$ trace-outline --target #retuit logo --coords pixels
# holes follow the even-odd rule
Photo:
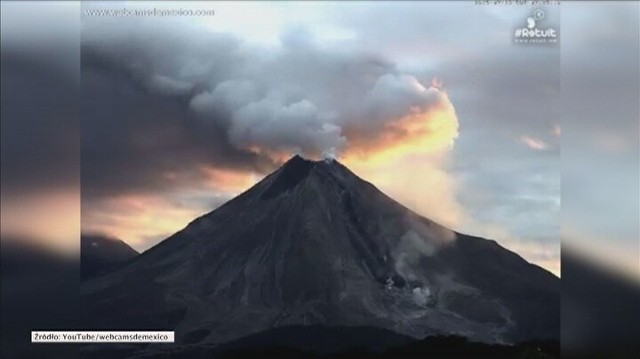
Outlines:
[[[526,20],[526,26],[515,29],[514,34],[514,42],[519,43],[557,43],[558,39],[558,32],[555,28],[551,27],[542,28],[540,25],[545,16],[545,11],[542,9],[535,9],[532,13]]]

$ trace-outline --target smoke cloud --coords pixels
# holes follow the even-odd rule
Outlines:
[[[455,238],[455,232],[450,230],[435,223],[428,225],[418,220],[410,219],[413,229],[408,231],[400,238],[398,243],[392,254],[395,270],[405,281],[413,281],[420,280],[420,270],[416,270],[419,263],[422,258],[434,255],[439,248],[452,242]],[[421,292],[417,294],[425,294]]]
[[[210,32],[204,28],[156,21],[133,25],[129,23],[117,28],[110,22],[89,21],[83,29],[82,46],[83,58],[99,58],[99,65],[121,71],[151,94],[179,99],[187,104],[190,115],[203,123],[222,129],[231,146],[279,161],[295,152],[318,158],[324,154],[340,156],[350,152],[364,157],[396,145],[400,147],[415,146],[429,147],[434,142],[451,144],[457,135],[457,119],[447,95],[436,86],[426,87],[412,75],[377,57],[317,44],[309,32],[284,33],[278,46],[262,47],[247,43],[233,36]]]

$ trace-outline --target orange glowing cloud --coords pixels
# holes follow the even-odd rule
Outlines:
[[[423,109],[415,108],[406,116],[387,122],[380,136],[371,138],[357,137],[350,141],[348,150],[342,157],[342,161],[357,174],[371,182],[383,191],[409,208],[422,215],[449,227],[456,228],[464,222],[467,215],[455,196],[457,186],[456,182],[444,169],[450,153],[459,134],[459,124],[455,109],[446,92],[442,90],[442,81],[435,79],[435,85],[427,89],[421,88],[420,92],[428,92],[437,100],[435,104]]]
[[[412,109],[411,113],[403,117],[387,123],[379,136],[375,138],[356,138],[349,143],[349,147],[344,156],[346,162],[355,157],[364,160],[376,162],[386,162],[409,154],[432,153],[452,149],[455,140],[458,136],[458,120],[453,106],[450,102],[446,93],[439,92],[439,96],[443,100],[436,106],[423,111],[416,108]]]
[[[413,211],[452,229],[457,229],[466,221],[467,213],[456,199],[457,183],[443,168],[448,156],[444,154],[407,155],[389,162],[380,160],[376,162],[355,160],[351,159],[343,162],[359,176],[374,184],[385,193]]]
[[[203,165],[200,170],[205,176],[204,183],[200,182],[189,186],[180,183],[181,177],[171,171],[164,174],[165,178],[176,181],[176,185],[181,186],[171,193],[153,194],[123,194],[107,199],[86,204],[83,208],[82,227],[83,232],[96,232],[106,234],[124,240],[139,251],[145,250],[150,246],[180,230],[197,217],[209,211],[214,209],[215,205],[208,206],[202,203],[209,199],[218,199],[219,204],[247,189],[257,182],[260,178],[253,173],[228,170]]]
[[[205,173],[208,178],[208,187],[214,190],[227,193],[238,193],[247,189],[257,183],[261,178],[254,173],[234,171],[217,168],[210,166],[204,166],[200,169]]]

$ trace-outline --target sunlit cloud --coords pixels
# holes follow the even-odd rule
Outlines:
[[[475,231],[475,235],[497,240],[500,245],[518,254],[529,262],[534,263],[546,269],[560,277],[561,273],[560,254],[560,244],[558,240],[542,242],[531,240],[517,236],[504,226],[498,223],[476,223],[472,223]]]
[[[191,178],[184,178],[173,172],[167,172],[164,176],[175,182],[176,188],[171,191],[119,194],[102,199],[87,201],[83,207],[82,224],[82,232],[96,232],[122,239],[138,250],[143,251],[183,228],[195,218],[210,211],[254,185],[262,177],[252,172],[231,171],[209,166],[201,166],[199,170],[205,174],[201,181],[195,184]]]
[[[458,120],[455,110],[446,93],[434,87],[426,89],[422,87],[417,90],[435,99],[436,105],[423,109],[416,107],[412,107],[410,113],[399,118],[386,123],[382,132],[377,137],[355,136],[347,136],[352,139],[344,156],[346,161],[353,161],[357,158],[375,163],[382,163],[395,160],[406,155],[416,154],[435,153],[452,149],[455,140],[458,136]]]
[[[360,135],[348,136],[351,140],[341,160],[357,174],[377,186],[383,191],[410,209],[443,225],[456,229],[467,215],[456,199],[456,184],[445,168],[449,155],[459,134],[459,123],[455,109],[443,87],[442,79],[434,78],[429,89],[413,78],[408,78],[406,83],[420,95],[430,99],[431,105],[425,107],[413,106],[409,113],[394,120],[386,121],[384,130],[377,136],[368,137]]]
[[[407,155],[387,161],[380,159],[376,162],[362,161],[355,159],[346,159],[345,164],[359,176],[372,183],[385,193],[413,211],[452,229],[457,229],[464,220],[466,213],[456,198],[457,183],[453,179],[442,167],[444,161],[443,154],[438,155]]]
[[[538,151],[543,151],[548,149],[549,145],[544,141],[540,139],[525,135],[520,137],[519,141],[530,149]]]
[[[212,166],[204,166],[200,169],[207,175],[208,179],[207,187],[216,191],[231,194],[236,194],[245,190],[252,186],[261,179],[259,175],[251,172],[247,172],[233,171],[216,168]]]
[[[189,208],[178,206],[161,196],[147,195],[122,195],[96,203],[92,203],[87,209],[83,208],[82,224],[82,231],[106,234],[123,240],[139,251],[145,250],[151,245],[169,236],[185,226],[192,220],[203,213],[199,212],[197,208]]]

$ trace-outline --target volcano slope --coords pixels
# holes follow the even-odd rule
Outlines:
[[[183,229],[137,257],[119,269],[85,282],[82,289],[87,327],[97,329],[159,329],[176,331],[176,343],[213,345],[280,327],[298,325],[364,327],[375,327],[416,338],[434,335],[457,335],[487,343],[510,343],[559,337],[560,279],[490,240],[456,233],[405,208],[335,160],[312,161],[296,156],[251,188],[217,209],[194,220]]]

